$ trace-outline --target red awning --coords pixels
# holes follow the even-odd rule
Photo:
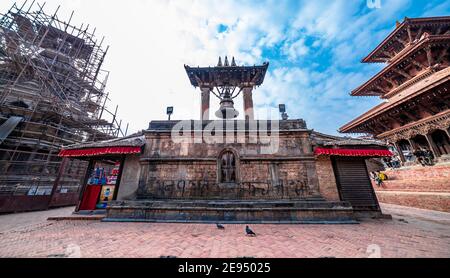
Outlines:
[[[338,149],[320,148],[316,148],[314,153],[318,156],[321,155],[347,156],[351,156],[372,157],[388,157],[393,156],[392,152],[388,150],[365,149]]]
[[[59,156],[64,157],[71,157],[94,156],[104,155],[119,154],[127,154],[140,153],[141,151],[141,147],[104,147],[100,148],[94,148],[78,149],[64,150],[64,149],[60,151]]]

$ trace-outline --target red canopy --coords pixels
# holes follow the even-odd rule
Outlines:
[[[140,153],[141,151],[141,147],[103,147],[99,148],[94,148],[78,149],[64,150],[64,149],[60,151],[59,156],[64,157],[72,157],[91,156],[95,156],[111,154],[127,154]]]
[[[316,148],[314,153],[318,156],[321,155],[325,155],[346,156],[352,156],[373,157],[388,157],[393,156],[392,152],[388,150],[365,149],[338,149],[320,148]]]

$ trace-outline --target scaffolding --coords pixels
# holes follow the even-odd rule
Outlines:
[[[0,196],[30,194],[37,190],[41,194],[47,194],[56,179],[61,163],[58,153],[62,146],[78,143],[109,139],[126,135],[128,126],[122,128],[122,121],[117,119],[118,106],[111,110],[107,108],[110,100],[105,89],[109,74],[102,66],[109,47],[103,45],[104,37],[98,40],[93,29],[88,25],[75,26],[71,24],[74,12],[66,22],[58,17],[59,6],[55,12],[49,14],[44,11],[45,5],[26,0],[22,5],[14,4],[6,14],[0,14]],[[61,183],[58,190],[64,192],[78,191],[81,178],[87,165],[82,162],[70,162],[63,178],[57,180]]]

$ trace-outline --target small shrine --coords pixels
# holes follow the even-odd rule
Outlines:
[[[263,82],[270,63],[254,66],[239,66],[233,57],[230,63],[226,56],[223,62],[221,58],[215,67],[193,67],[184,65],[190,84],[200,89],[201,106],[199,120],[179,120],[151,121],[147,129],[128,137],[98,143],[68,146],[61,151],[61,156],[80,158],[92,161],[109,157],[111,161],[120,161],[115,185],[114,198],[107,203],[105,221],[207,222],[254,223],[354,223],[359,216],[380,216],[381,210],[369,179],[365,159],[392,155],[386,146],[378,141],[354,139],[326,135],[311,130],[303,119],[288,119],[287,114],[283,113],[282,119],[255,120],[252,95]],[[220,106],[214,113],[217,119],[210,119],[210,100],[212,96],[220,99]],[[234,105],[234,99],[240,96],[244,99],[241,113]],[[83,196],[77,209],[78,213],[94,208],[85,205]],[[90,184],[86,184],[83,192],[88,192]],[[97,154],[92,154],[91,149],[96,149]]]

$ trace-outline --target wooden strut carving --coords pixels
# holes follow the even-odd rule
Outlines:
[[[392,142],[397,142],[404,139],[406,140],[414,137],[418,135],[426,135],[430,133],[435,130],[444,130],[444,131],[450,127],[450,114],[448,114],[431,120],[426,122],[420,123],[407,129],[401,130],[391,135],[389,135],[380,139],[386,139]]]

